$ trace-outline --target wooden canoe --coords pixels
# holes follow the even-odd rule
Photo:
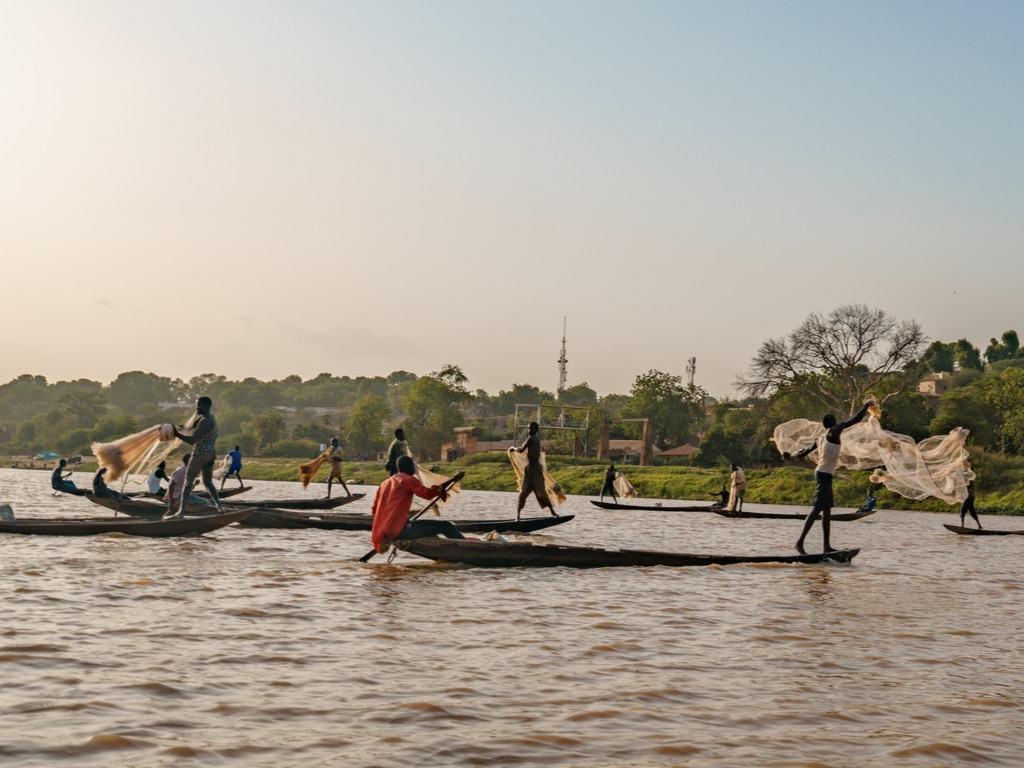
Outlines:
[[[264,508],[296,510],[318,510],[333,509],[345,505],[363,498],[366,494],[360,493],[355,493],[347,496],[339,496],[328,498],[259,499],[244,501],[236,501],[230,500],[222,502],[222,506],[242,506],[255,504]]]
[[[242,523],[247,527],[286,529],[311,528],[329,530],[369,531],[372,527],[373,517],[370,513],[321,513],[259,508]],[[450,519],[457,529],[464,532],[505,532],[528,533],[561,524],[573,519],[574,515],[556,516],[549,516],[515,519],[469,520]]]
[[[713,505],[679,505],[669,501],[664,503],[646,504],[631,504],[599,501],[597,500],[590,500],[592,504],[602,509],[609,510],[657,511],[702,512],[709,512],[722,507]]]
[[[667,566],[675,567],[742,564],[749,563],[801,563],[850,562],[860,549],[839,550],[827,553],[782,555],[738,555],[677,553],[641,550],[623,550],[573,546],[546,545],[518,542],[499,542],[475,540],[457,540],[434,537],[398,541],[399,548],[431,560],[456,563],[479,567],[552,567],[587,568],[610,567]]]
[[[149,537],[168,537],[204,534],[243,520],[250,514],[252,510],[243,508],[226,512],[221,514],[163,519],[142,519],[129,517],[85,518],[23,518],[12,520],[0,520],[0,533],[8,533],[32,535],[82,536],[112,533]]]
[[[1011,530],[987,529],[970,528],[956,525],[944,524],[945,528],[957,534],[976,535],[1024,535],[1024,530]]]
[[[151,518],[162,517],[167,510],[167,503],[153,500],[133,499],[115,499],[107,497],[97,497],[91,494],[87,496],[93,502],[112,510],[134,517]],[[216,513],[216,507],[210,502],[200,500],[190,501],[186,505],[186,513],[193,515],[210,515]],[[238,502],[223,501],[222,506],[226,509],[244,508],[251,509],[255,508],[261,511],[272,508],[270,504],[277,503],[261,500],[250,500],[249,506],[245,507]],[[364,494],[354,494],[350,496],[344,496],[339,499],[331,499],[335,507],[343,505],[362,498]]]
[[[772,519],[795,519],[802,520],[806,518],[807,513],[783,513],[744,511],[731,511],[720,508],[709,510],[721,516],[733,518]],[[830,517],[831,521],[849,521],[858,520],[874,514],[875,510],[860,510],[850,513],[832,513]]]

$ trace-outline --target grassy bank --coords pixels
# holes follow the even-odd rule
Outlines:
[[[728,486],[729,476],[725,470],[673,466],[657,467],[626,466],[621,468],[642,498],[681,499],[712,502],[723,485]],[[781,504],[810,507],[814,490],[813,469],[808,466],[786,466],[778,468],[746,470],[748,485],[745,499],[749,503]],[[974,465],[985,464],[978,476],[997,478],[1002,482],[979,486],[977,507],[980,514],[1024,515],[1023,473],[1014,462],[1000,467],[997,459],[983,457]],[[877,497],[879,508],[906,509],[950,513],[959,509],[938,500],[911,501],[869,483],[869,471],[850,472],[841,470],[836,476],[834,487],[836,506],[856,508],[862,504],[869,490]],[[449,463],[430,465],[446,476],[462,470],[466,475],[462,485],[467,489],[511,492],[516,490],[515,474],[504,454],[477,454]],[[600,493],[607,462],[552,455],[547,458],[549,472],[557,479],[567,494],[597,497]],[[251,458],[246,460],[242,475],[247,479],[297,482],[300,459],[274,458]],[[346,483],[376,485],[387,477],[382,464],[375,462],[348,462],[343,466]],[[95,463],[75,466],[79,486],[97,469]],[[315,482],[325,484],[328,471],[324,467]]]

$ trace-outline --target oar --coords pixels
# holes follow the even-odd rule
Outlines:
[[[434,507],[441,497],[439,495],[417,512],[409,517],[409,522],[412,522]],[[464,471],[459,471],[442,485],[441,488],[446,491],[459,481],[464,477]],[[367,562],[377,554],[377,550],[373,549],[360,558],[358,562]]]

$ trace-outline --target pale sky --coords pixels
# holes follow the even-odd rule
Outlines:
[[[178,379],[214,372],[230,379],[429,373],[451,362],[491,395],[520,382],[555,391],[564,317],[568,317],[568,385],[586,382],[601,395],[628,392],[637,375],[653,369],[685,377],[687,359],[697,358],[695,382],[717,397],[736,395],[732,385],[765,339],[787,335],[811,313],[859,302],[920,323],[932,340],[967,339],[982,348],[1007,329],[1024,330],[1024,3],[973,0],[618,2],[547,0],[257,2],[100,0],[65,2],[0,0],[0,250],[2,261],[0,384],[22,374],[109,382],[122,371],[141,370]]]

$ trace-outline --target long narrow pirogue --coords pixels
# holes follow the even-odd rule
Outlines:
[[[20,518],[12,520],[0,519],[0,532],[26,535],[83,536],[113,533],[149,537],[172,537],[207,533],[244,520],[253,510],[243,508],[219,514],[162,519],[144,519],[129,517],[80,518]]]
[[[151,518],[160,517],[167,511],[166,503],[151,500],[133,499],[119,499],[108,497],[98,497],[89,493],[86,498],[101,506],[130,516]],[[310,509],[329,509],[336,508],[363,498],[364,493],[328,499],[304,499],[290,500],[292,504],[302,503],[311,505]],[[253,499],[245,504],[235,501],[224,501],[221,505],[227,509],[240,508],[279,508],[283,504],[288,504],[289,500],[271,500]],[[190,502],[186,506],[186,513],[197,515],[210,515],[217,509],[209,502]],[[293,506],[288,509],[301,509],[307,507],[301,506]]]
[[[709,511],[721,516],[733,518],[772,519],[805,519],[807,513],[782,513],[747,511],[731,511],[720,508],[714,508]],[[831,513],[831,521],[855,521],[871,515],[877,510],[860,510],[849,513]]]
[[[447,539],[436,536],[398,541],[398,548],[428,559],[480,567],[561,567],[578,568],[664,566],[674,567],[766,563],[801,564],[831,562],[848,563],[859,553],[859,549],[838,550],[827,553],[796,555],[735,555],[676,553],[654,551],[554,545],[539,545],[530,543]]]
[[[972,535],[993,535],[997,536],[1006,535],[1024,535],[1024,530],[1005,530],[985,528],[986,529],[970,528],[956,525],[944,524],[945,528],[957,534]]]
[[[373,517],[370,513],[332,513],[308,512],[259,508],[256,512],[246,519],[242,525],[248,527],[286,529],[311,528],[330,530],[370,531],[372,527]],[[496,519],[466,519],[448,518],[459,531],[466,532],[486,533],[492,531],[503,532],[529,533],[565,523],[573,519],[575,515],[552,516],[548,515],[539,517]]]
[[[618,502],[607,502],[595,500],[590,500],[593,505],[605,510],[667,511],[694,512],[709,512],[722,507],[707,504],[701,505],[686,505],[671,501],[661,502],[650,504],[645,504]]]

